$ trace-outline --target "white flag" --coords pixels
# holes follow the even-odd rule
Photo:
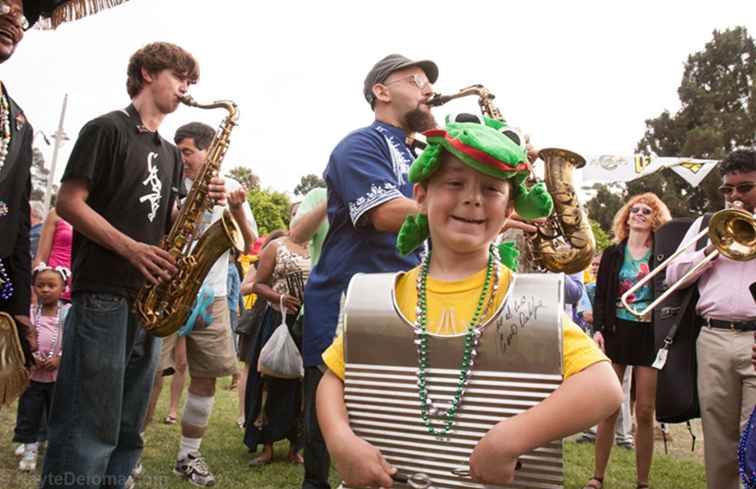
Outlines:
[[[697,186],[717,164],[718,160],[707,160],[673,157],[660,157],[640,155],[600,155],[588,157],[582,173],[583,181],[613,182],[628,182],[651,174],[663,168],[670,168],[683,178],[692,186]]]

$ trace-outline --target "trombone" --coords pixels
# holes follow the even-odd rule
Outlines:
[[[756,257],[756,216],[742,209],[743,204],[738,201],[735,208],[727,209],[716,212],[711,218],[709,227],[701,231],[682,246],[673,254],[621,296],[621,301],[625,308],[632,314],[640,317],[646,315],[675,291],[692,276],[714,259],[721,254],[735,261],[748,261]],[[668,287],[668,289],[644,309],[638,311],[628,303],[628,298],[670,264],[676,258],[707,234],[709,239],[716,249],[693,267],[676,282]]]

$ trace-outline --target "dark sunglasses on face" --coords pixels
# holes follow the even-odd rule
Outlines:
[[[653,211],[651,209],[644,207],[631,207],[629,211],[633,214],[639,213],[637,212],[642,212],[642,214],[647,216],[652,214]]]
[[[721,194],[726,196],[731,194],[736,189],[739,194],[747,194],[756,186],[756,182],[743,182],[736,185],[721,185],[718,189]]]

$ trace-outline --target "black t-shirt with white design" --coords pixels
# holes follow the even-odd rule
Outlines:
[[[131,105],[124,110],[111,112],[87,123],[81,131],[69,159],[63,179],[86,179],[89,188],[88,205],[118,230],[139,242],[156,245],[170,229],[170,215],[176,198],[184,195],[181,157],[177,148],[157,133],[148,131],[143,125],[136,109]],[[123,257],[91,240],[74,230],[72,257],[72,292],[105,292],[133,298],[145,280],[140,272]]]

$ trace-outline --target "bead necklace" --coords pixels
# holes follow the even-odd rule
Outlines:
[[[12,296],[14,292],[14,288],[12,284],[8,273],[5,267],[2,259],[0,259],[0,298],[4,301],[9,300]]]
[[[63,319],[62,317],[63,313],[63,307],[61,307],[60,302],[58,302],[57,311],[57,320],[55,333],[51,341],[51,345],[49,350],[46,355],[47,358],[52,358],[54,354],[58,340],[60,335],[61,327]],[[37,304],[36,316],[35,314],[34,323],[35,328],[38,332],[40,329],[40,323],[42,315],[42,306]]]
[[[427,279],[430,265],[431,249],[425,255],[417,281],[417,291],[418,303],[416,311],[416,321],[414,326],[415,340],[418,357],[418,372],[417,370],[421,415],[428,432],[440,440],[446,438],[452,427],[458,410],[467,387],[479,344],[479,339],[482,333],[480,328],[481,318],[486,317],[495,299],[497,293],[499,280],[499,264],[492,246],[489,253],[484,285],[477,305],[464,337],[464,351],[455,393],[451,403],[448,407],[433,402],[429,394],[427,374],[428,365],[427,298]],[[443,428],[439,431],[431,424],[431,416],[443,415],[445,419]],[[483,304],[490,290],[492,292],[485,310],[483,310]]]
[[[10,106],[7,98],[4,93],[1,92],[2,87],[0,84],[0,169],[1,171],[4,165],[11,139],[10,110]]]

